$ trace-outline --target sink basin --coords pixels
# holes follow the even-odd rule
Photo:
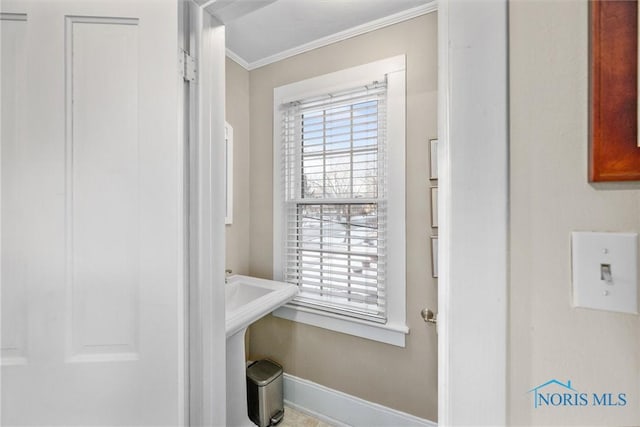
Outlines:
[[[252,323],[293,299],[298,291],[298,287],[292,284],[239,275],[229,276],[225,288],[225,311],[226,334],[227,338],[247,327]]]
[[[274,281],[239,275],[229,276],[225,288],[226,359],[227,363],[226,378],[227,427],[237,426],[256,427],[249,419],[247,414],[245,356],[245,345],[244,336],[249,325],[293,299],[297,294],[298,290],[297,286],[287,283]]]

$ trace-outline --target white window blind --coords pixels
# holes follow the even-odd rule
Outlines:
[[[282,211],[285,216],[285,232],[282,258],[284,280],[297,284],[301,291],[292,304],[336,314],[384,323],[387,317],[385,284],[386,272],[387,183],[386,144],[386,80],[345,91],[283,104],[281,161]]]

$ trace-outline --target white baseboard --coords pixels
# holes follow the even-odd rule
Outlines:
[[[313,382],[284,373],[284,398],[285,404],[298,411],[306,413],[327,423],[341,427],[371,427],[375,426],[384,427],[396,427],[415,426],[436,427],[437,423],[358,398],[336,390],[331,389]]]

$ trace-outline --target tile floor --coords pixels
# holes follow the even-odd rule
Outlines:
[[[277,427],[332,427],[331,425],[321,421],[308,415],[295,410],[285,405],[285,415],[283,421]]]

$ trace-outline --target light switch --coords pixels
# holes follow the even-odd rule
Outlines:
[[[573,306],[627,313],[638,313],[637,277],[638,247],[638,233],[575,232],[572,232],[572,256]]]

